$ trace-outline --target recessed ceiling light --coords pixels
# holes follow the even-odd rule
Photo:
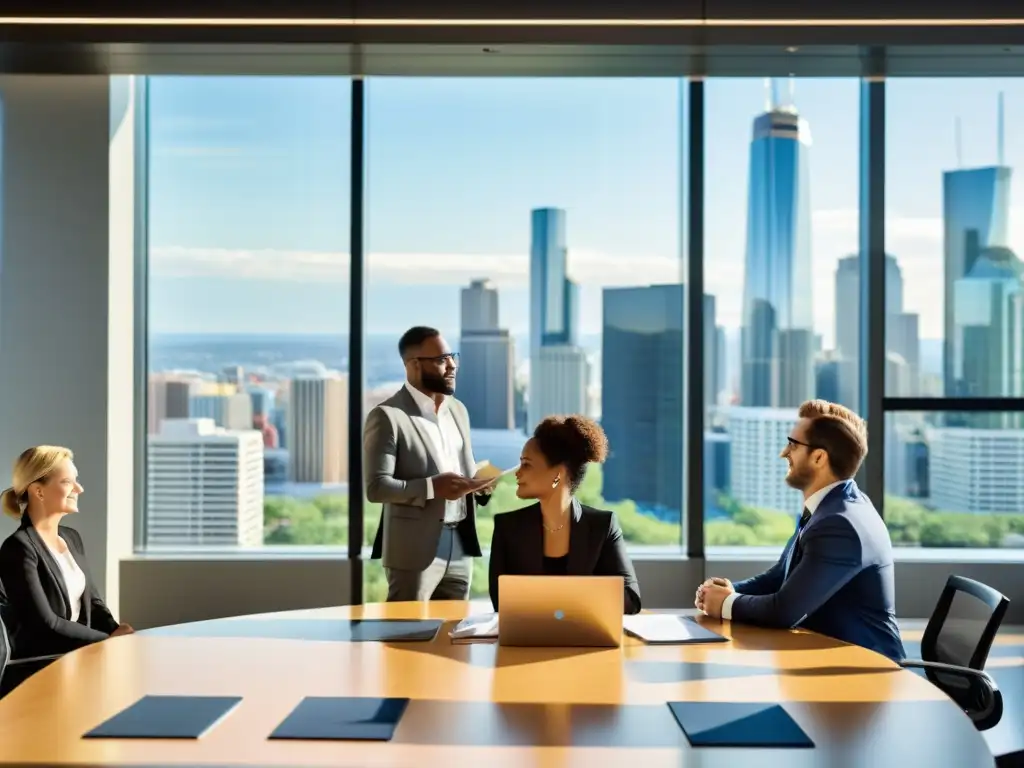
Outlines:
[[[796,46],[789,46],[784,50],[789,53],[794,53],[798,51],[800,49]]]

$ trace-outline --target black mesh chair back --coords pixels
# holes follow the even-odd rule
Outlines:
[[[997,632],[1008,608],[1009,599],[993,588],[980,582],[951,574],[930,619],[921,640],[921,653],[924,660],[981,670],[984,668]]]
[[[921,659],[900,662],[905,668],[922,669],[928,680],[938,687],[960,706],[979,730],[986,730],[999,722],[1003,712],[1002,695],[995,682],[984,670],[991,647],[1008,608],[1009,599],[991,587],[971,579],[951,574],[929,621],[921,641]]]

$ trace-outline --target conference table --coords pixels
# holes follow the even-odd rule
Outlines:
[[[994,766],[985,741],[959,707],[926,680],[872,652],[806,631],[767,630],[699,617],[698,622],[729,638],[729,642],[697,645],[647,645],[629,636],[615,649],[501,647],[493,641],[454,644],[447,633],[471,608],[464,601],[378,604],[276,613],[178,625],[111,639],[72,652],[35,674],[0,702],[0,764],[63,766],[406,766],[455,765],[581,767],[628,765],[712,768],[747,764],[765,767],[840,766]],[[671,702],[779,702],[815,743],[808,749],[693,748],[666,705]],[[409,697],[410,702],[390,741],[269,741],[268,736],[306,696]],[[82,738],[84,734],[147,694],[241,696],[243,701],[207,734],[192,740],[119,740]],[[354,619],[441,619],[445,622],[431,641],[346,642],[337,639]]]

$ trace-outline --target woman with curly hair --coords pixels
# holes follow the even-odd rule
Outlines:
[[[599,424],[585,416],[573,416],[544,418],[524,446],[516,476],[518,498],[538,500],[533,506],[495,516],[489,568],[489,591],[495,611],[499,610],[498,580],[502,574],[521,575],[623,576],[624,580],[624,614],[636,614],[641,608],[639,585],[624,542],[621,528],[613,512],[585,507],[575,497],[589,464],[604,462],[608,449],[607,439]]]

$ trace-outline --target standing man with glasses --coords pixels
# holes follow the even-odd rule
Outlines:
[[[898,661],[906,657],[896,622],[893,553],[887,528],[871,502],[853,480],[867,452],[866,423],[848,408],[821,400],[805,402],[780,456],[788,462],[787,483],[804,494],[804,511],[798,525],[777,563],[760,575],[733,584],[722,578],[711,578],[697,588],[695,606],[709,616],[768,627],[789,628],[800,626],[874,651]]]
[[[382,560],[388,584],[388,601],[412,601],[434,599],[467,600],[472,576],[472,558],[482,555],[475,524],[475,505],[488,503],[491,480],[473,480],[476,464],[471,446],[469,416],[463,404],[454,398],[459,358],[436,329],[419,326],[406,331],[397,345],[405,367],[407,381],[397,393],[370,411],[365,421],[363,449],[367,500],[384,505],[370,558]]]

